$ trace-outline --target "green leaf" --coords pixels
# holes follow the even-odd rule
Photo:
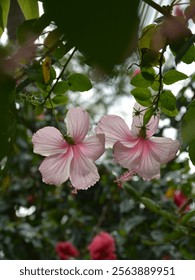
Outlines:
[[[20,25],[18,26],[17,31],[16,33],[19,44],[23,44],[30,39],[32,40],[30,41],[36,40],[41,34],[44,29],[48,26],[50,22],[48,18],[44,13],[40,18],[36,19],[30,19],[25,21]]]
[[[88,78],[88,77],[82,74],[78,73],[73,73],[75,74],[71,74],[68,79],[69,87],[70,85],[70,90],[74,91],[78,91],[82,92],[90,90],[92,87],[91,81]]]
[[[30,80],[35,81],[46,86],[44,82],[42,70],[42,68],[39,62],[34,62],[34,64],[26,70],[26,72]]]
[[[183,142],[188,145],[193,142],[195,142],[195,131],[194,127],[195,121],[195,99],[189,106],[188,110],[187,111],[183,117],[181,125],[181,133]]]
[[[66,104],[68,101],[68,97],[63,95],[59,95],[55,96],[53,99],[52,97],[52,101],[55,107],[56,106]]]
[[[40,105],[36,107],[34,111],[36,116],[38,116],[42,114],[44,110],[44,106],[42,105]]]
[[[31,19],[37,18],[39,17],[39,13],[38,2],[37,0],[17,0],[20,7],[23,13],[26,20]]]
[[[175,217],[173,215],[166,211],[161,208],[156,202],[149,198],[145,197],[141,197],[140,201],[143,203],[145,207],[151,210],[151,211],[159,214],[165,218],[171,220],[175,219]]]
[[[183,225],[187,223],[190,219],[195,217],[195,210],[191,210],[193,211],[190,211],[184,215],[181,219],[180,223]]]
[[[55,49],[51,52],[54,57],[59,60],[72,49],[72,45],[68,44],[69,43],[64,44],[62,41],[57,48],[53,48]]]
[[[48,108],[56,107],[57,106],[66,104],[68,101],[68,97],[63,95],[56,95],[56,96],[49,100],[49,99],[46,101],[45,106]]]
[[[61,81],[57,83],[54,88],[53,91],[55,94],[64,94],[68,89],[69,91],[69,86],[68,81]]]
[[[151,87],[154,91],[158,91],[160,86],[159,80],[155,80],[153,84],[152,83]]]
[[[195,138],[194,141],[189,144],[189,155],[191,162],[192,160],[193,165],[195,165]]]
[[[155,79],[156,75],[155,70],[151,67],[141,67],[141,73],[144,78],[145,79],[151,81],[151,83],[153,83]]]
[[[194,44],[192,45],[191,45],[187,52],[185,54],[182,58],[182,60],[184,63],[189,64],[193,63],[195,60],[195,48]]]
[[[137,99],[142,101],[146,101],[151,98],[151,93],[149,89],[147,88],[137,88],[139,87],[135,88],[131,91],[131,93],[134,97],[137,101]]]
[[[156,27],[156,25],[155,24],[151,24],[147,26],[143,29],[141,37],[139,41],[139,45],[138,43],[139,49],[146,48],[150,48],[150,43],[155,31]]]
[[[146,88],[149,86],[152,86],[150,85],[154,82],[153,81],[149,79],[145,79],[142,74],[143,73],[140,73],[138,74],[132,78],[130,84],[136,87],[143,88],[141,87]]]
[[[55,29],[50,32],[49,33],[45,40],[44,41],[44,46],[49,49],[53,48],[58,42],[61,35],[61,33],[59,29],[57,28]]]
[[[24,21],[21,25],[18,26],[16,33],[17,39],[19,44],[23,44],[35,35],[33,24],[35,23],[36,19],[32,19]]]
[[[185,233],[185,231],[181,229],[176,229],[176,230],[170,233],[164,237],[164,242],[168,242],[179,239],[183,237]]]
[[[50,81],[49,79],[48,84],[52,84],[50,83],[54,82],[52,81],[56,79],[56,72],[54,67],[52,66],[50,66]]]
[[[167,115],[172,117],[177,115],[178,111],[176,107],[176,99],[174,95],[173,95],[171,91],[167,90],[165,90],[161,93],[160,98],[160,105],[162,112],[166,114]]]
[[[142,56],[141,63],[141,67],[149,67],[156,66],[160,64],[160,61],[161,53],[157,51],[147,48],[142,48],[141,51],[141,58]],[[164,64],[164,60],[163,58],[163,62]]]
[[[151,93],[149,89],[147,88],[134,88],[131,92],[131,93],[139,104],[143,106],[148,107],[151,105],[151,99],[150,101],[151,95]]]
[[[166,85],[170,85],[178,81],[183,80],[189,77],[185,74],[176,70],[173,69],[168,71],[164,74],[163,81]]]
[[[127,193],[128,194],[129,194],[131,198],[135,199],[135,201],[140,201],[140,195],[138,191],[137,192],[136,188],[133,187],[129,184],[125,183],[124,186]]]
[[[10,0],[0,0],[0,34],[1,36],[3,32],[5,27],[7,26],[8,12],[9,14],[10,4]]]
[[[3,13],[1,5],[0,7],[0,30],[1,28],[3,32],[4,29],[3,17]]]
[[[156,213],[157,213],[161,212],[161,208],[157,203],[150,199],[146,197],[141,197],[141,201],[145,206],[146,207],[152,211]]]
[[[143,120],[143,124],[144,126],[147,125],[147,124],[153,115],[154,114],[154,110],[152,106],[151,108],[148,108],[145,113],[144,116]]]
[[[192,63],[194,61],[195,57],[194,58],[195,48],[194,43],[195,39],[195,35],[192,35],[181,47],[178,51],[176,56],[175,59],[176,64],[177,64],[181,61],[182,61],[188,64]]]
[[[150,24],[143,29],[142,34],[140,40],[139,38],[138,46],[140,50],[145,48],[153,50],[158,51],[164,47],[165,43],[165,39],[163,35],[161,34],[160,25],[152,24]]]
[[[171,111],[166,109],[167,108],[162,107],[164,108],[161,107],[163,113],[168,116],[170,117],[174,117],[177,116],[178,112],[177,107],[176,109]]]

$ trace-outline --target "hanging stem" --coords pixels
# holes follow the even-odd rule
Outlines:
[[[156,111],[158,107],[158,103],[160,99],[160,96],[163,90],[163,75],[162,70],[164,59],[164,54],[166,50],[166,44],[162,51],[160,56],[159,63],[159,74],[158,72],[159,80],[159,85],[158,92],[153,101],[153,103],[155,106],[154,110]]]
[[[45,99],[43,104],[45,104],[45,102],[46,102],[48,98],[50,98],[51,95],[56,85],[62,76],[66,68],[73,56],[76,51],[76,48],[74,48],[70,56],[63,67],[59,75],[56,80],[56,81],[52,87],[51,88],[49,92],[48,93],[48,94]]]
[[[162,7],[158,4],[151,0],[143,0],[143,2],[144,2],[150,6],[163,15],[167,17],[170,17],[171,16],[170,12]]]

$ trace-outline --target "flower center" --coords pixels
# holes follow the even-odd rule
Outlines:
[[[63,137],[68,144],[71,145],[75,145],[76,144],[72,137],[71,137],[68,135],[63,135]]]
[[[140,129],[138,136],[139,137],[144,139],[148,138],[146,136],[146,128],[147,130],[146,126],[142,126]]]

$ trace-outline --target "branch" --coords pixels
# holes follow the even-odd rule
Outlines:
[[[153,8],[160,13],[166,17],[170,17],[171,16],[170,12],[159,5],[153,1],[151,0],[143,0],[143,2],[144,2]]]
[[[45,104],[45,102],[46,102],[49,97],[50,99],[51,94],[53,91],[53,90],[58,82],[62,76],[66,68],[73,56],[76,51],[76,48],[74,48],[68,59],[62,69],[62,70],[56,80],[56,81],[48,93],[47,97],[46,95],[44,102],[42,103]]]

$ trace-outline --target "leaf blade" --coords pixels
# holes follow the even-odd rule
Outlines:
[[[38,18],[39,16],[39,14],[38,1],[34,0],[17,0],[20,7],[23,13],[26,20],[31,19]]]

